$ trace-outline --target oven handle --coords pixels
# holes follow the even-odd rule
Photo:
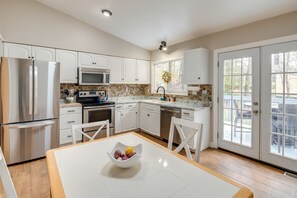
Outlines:
[[[106,106],[102,107],[104,106],[99,107],[97,106],[84,107],[85,110],[103,110],[112,109],[116,106],[112,105],[108,105]]]

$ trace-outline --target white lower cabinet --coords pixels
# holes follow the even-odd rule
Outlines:
[[[138,123],[139,119],[138,116],[139,112],[139,108],[138,103],[130,103],[132,104],[116,105],[115,110],[115,133],[119,133],[129,131],[131,131],[139,128],[139,124]]]
[[[140,122],[140,128],[144,131],[153,135],[160,137],[160,106],[158,105],[149,104],[145,103],[141,103],[140,106],[141,111]]]
[[[132,109],[130,110],[128,109],[123,111],[123,131],[127,131],[136,129],[137,127],[137,114],[138,112],[136,110]]]
[[[82,122],[82,108],[80,107],[64,107],[60,109],[60,146],[66,145],[72,143],[72,133],[71,126],[75,124],[81,124]],[[82,135],[78,132],[76,135],[76,139],[77,141],[81,141],[82,139]]]
[[[143,109],[141,108],[140,124],[140,128],[145,131],[147,132],[150,131],[150,118],[149,111],[145,109]]]
[[[196,123],[202,123],[203,125],[202,137],[201,144],[201,150],[203,150],[209,147],[210,141],[210,133],[209,129],[210,125],[210,109],[209,107],[205,107],[200,110],[192,110],[182,109],[182,119],[198,122]],[[196,148],[197,138],[197,134],[190,140],[189,144],[191,149],[195,149]],[[183,127],[183,130],[185,134],[186,136],[192,129],[185,127]]]

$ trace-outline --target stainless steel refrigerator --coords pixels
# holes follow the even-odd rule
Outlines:
[[[3,150],[5,158],[8,164],[12,164],[38,158],[45,156],[47,150],[58,147],[59,135],[58,131],[59,125],[60,71],[60,63],[23,59],[8,58],[2,57],[0,61],[0,97],[1,103],[0,107],[1,133],[1,146]]]

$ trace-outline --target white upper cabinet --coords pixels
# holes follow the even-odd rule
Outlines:
[[[210,84],[209,75],[209,51],[203,48],[200,48],[196,49],[190,50],[184,53],[184,63],[182,81],[183,84]]]
[[[60,82],[63,83],[77,83],[77,52],[72,51],[60,50],[56,50],[56,61],[59,62],[60,62]]]
[[[131,59],[125,58],[113,57],[109,57],[109,61],[110,77],[111,81],[109,81],[113,84],[125,83],[130,84],[150,84],[150,62],[148,61]]]
[[[83,53],[79,52],[79,67],[93,67],[104,68],[108,68],[108,57],[106,56],[94,54],[87,53]]]
[[[32,59],[36,60],[51,61],[55,61],[56,58],[55,55],[56,50],[52,48],[37,47],[33,46],[32,47]]]
[[[95,55],[94,60],[96,68],[97,67],[103,68],[107,68],[109,67],[108,56],[100,55]]]
[[[125,58],[124,61],[124,81],[125,83],[134,84],[137,82],[137,63],[135,59],[131,59]]]
[[[150,61],[138,60],[137,61],[137,80],[136,80],[138,84],[150,84]]]
[[[31,53],[31,46],[27,45],[23,45],[10,43],[4,43],[4,56],[7,57],[15,58],[30,59],[32,58]]]
[[[4,56],[8,57],[17,58],[30,59],[48,61],[55,61],[55,52],[56,50],[52,48],[39,47],[35,46],[25,45],[9,43],[5,43],[4,46]]]
[[[112,84],[123,83],[124,81],[124,60],[123,58],[115,57],[109,57],[109,61],[110,77],[110,83]]]
[[[93,67],[95,66],[92,54],[84,53],[80,53],[79,51],[78,55],[79,53],[79,67]]]

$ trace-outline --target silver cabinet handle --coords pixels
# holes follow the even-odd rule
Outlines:
[[[33,102],[33,96],[32,98],[33,92],[33,66],[29,66],[29,115],[32,115],[32,109],[33,107],[32,108]]]
[[[150,116],[150,114],[147,114],[147,116]]]
[[[37,104],[38,102],[38,67],[34,66],[34,115],[37,114],[38,108],[37,110],[38,106]]]
[[[258,110],[254,110],[253,113],[258,114],[259,111]]]
[[[75,123],[75,121],[69,121],[66,123]]]
[[[66,136],[69,138],[73,136],[71,135]]]
[[[75,112],[75,110],[68,110],[67,112],[71,113],[69,112]]]
[[[190,115],[190,113],[183,112],[185,113],[182,114],[186,115]]]

